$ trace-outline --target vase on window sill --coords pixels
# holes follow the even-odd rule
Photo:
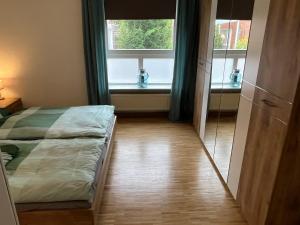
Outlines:
[[[240,70],[238,69],[234,69],[234,70],[230,76],[231,84],[233,87],[239,87],[241,84],[241,77]]]
[[[149,74],[144,70],[146,69],[140,69],[140,72],[138,78],[138,86],[141,88],[146,88],[148,85]]]

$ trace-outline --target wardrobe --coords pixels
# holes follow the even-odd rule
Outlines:
[[[223,180],[240,206],[243,214],[249,225],[295,225],[300,224],[300,79],[300,0],[256,0],[254,6],[250,36],[245,67],[242,82],[234,136],[228,174],[228,179]],[[199,53],[198,79],[196,84],[194,126],[200,138],[205,145],[205,130],[207,111],[209,83],[205,77],[199,77],[199,73],[204,75],[202,61]],[[206,0],[206,5],[200,9],[206,11],[206,14],[215,15],[218,1]],[[211,40],[202,40],[200,34],[200,50],[212,48],[209,44]],[[214,21],[211,16],[210,24],[202,25],[200,33],[206,33],[211,27]],[[211,38],[210,34],[206,35],[207,39]],[[209,157],[211,154],[205,146]],[[208,66],[209,59],[205,62]],[[206,47],[201,46],[204,42]],[[214,157],[211,162],[215,163]],[[216,165],[217,171],[220,168]],[[210,70],[205,71],[209,74]]]
[[[247,50],[247,42],[250,31],[254,0],[245,0],[242,5],[239,0],[202,0],[200,6],[200,29],[198,63],[198,70],[195,97],[194,126],[206,149],[209,157],[214,163],[224,181],[227,182],[229,178],[231,151],[232,153],[234,137],[241,89],[241,82],[232,80],[232,71],[241,71],[243,74]]]

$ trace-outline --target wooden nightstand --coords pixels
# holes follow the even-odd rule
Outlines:
[[[6,98],[2,100],[0,100],[0,110],[4,110],[10,113],[15,113],[23,109],[23,107],[22,103],[21,98]]]

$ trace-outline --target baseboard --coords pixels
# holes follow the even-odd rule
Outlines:
[[[209,111],[208,115],[212,117],[220,117],[218,116],[225,117],[236,117],[238,112],[237,110],[220,111],[215,110],[210,110],[212,111]]]
[[[115,114],[116,114],[118,118],[144,118],[148,117],[155,118],[168,118],[169,112],[165,111],[160,111],[162,112],[156,111],[157,112],[145,111],[116,111]]]

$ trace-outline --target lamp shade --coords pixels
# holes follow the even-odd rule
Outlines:
[[[4,89],[4,85],[2,80],[0,80],[0,90]]]

